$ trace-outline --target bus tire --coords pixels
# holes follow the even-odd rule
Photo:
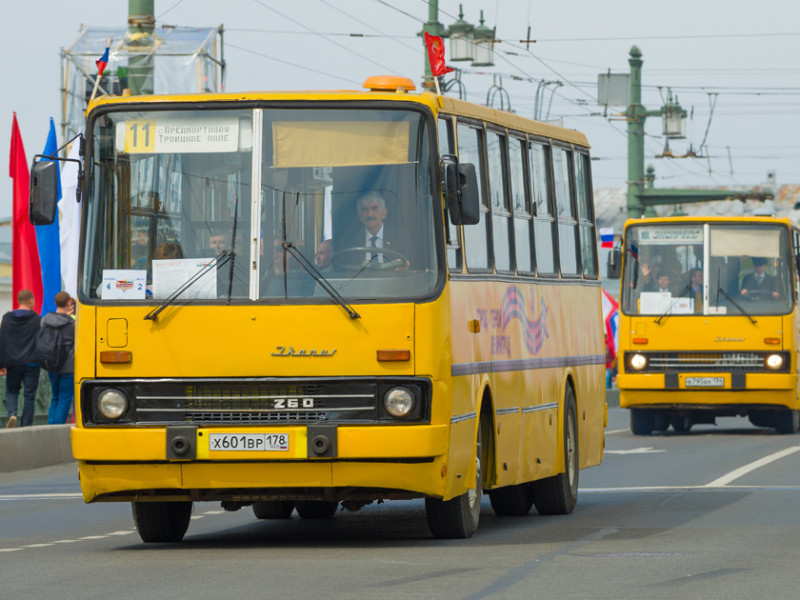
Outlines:
[[[646,409],[634,409],[630,409],[630,426],[631,430],[634,435],[649,435],[652,433],[654,426],[654,415],[652,410]]]
[[[774,419],[775,429],[778,434],[796,434],[800,428],[800,413],[796,410],[776,410]]]
[[[689,432],[693,425],[691,418],[684,415],[677,414],[672,415],[671,424],[675,432],[680,434],[684,434]]]
[[[471,537],[478,527],[481,506],[482,484],[482,463],[483,459],[481,434],[483,425],[479,422],[476,442],[475,457],[475,480],[473,488],[461,495],[446,501],[439,498],[425,498],[426,516],[429,528],[434,537],[441,539],[463,539]]]
[[[653,427],[653,431],[666,431],[669,427],[671,423],[671,416],[669,412],[663,411],[659,411],[654,414]]]
[[[131,502],[134,524],[143,542],[150,543],[181,542],[188,528],[192,510],[192,501],[180,501],[178,502]]]
[[[755,427],[771,428],[775,426],[775,416],[772,410],[752,410],[748,412],[748,419]]]
[[[525,485],[514,485],[503,487],[489,491],[490,503],[496,515],[501,517],[512,516],[525,516],[529,513],[533,503],[533,498],[529,486]]]
[[[255,501],[252,506],[253,512],[257,519],[286,519],[290,518],[295,507],[294,502],[288,500],[286,501]]]
[[[295,508],[302,519],[329,519],[334,516],[339,505],[339,501],[311,501],[305,500],[295,502]]]
[[[531,483],[531,487],[534,505],[540,515],[568,514],[572,512],[577,502],[579,473],[579,453],[577,423],[577,414],[573,392],[571,386],[566,386],[564,402],[563,435],[565,472]]]

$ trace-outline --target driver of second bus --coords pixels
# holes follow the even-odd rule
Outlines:
[[[767,258],[755,257],[752,259],[753,265],[753,273],[746,275],[742,282],[742,288],[740,292],[745,297],[753,295],[755,293],[762,293],[766,295],[771,295],[772,298],[779,298],[778,283],[777,278],[766,272],[767,266]]]

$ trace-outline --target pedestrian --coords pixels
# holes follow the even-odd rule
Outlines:
[[[56,311],[47,313],[41,320],[41,332],[37,344],[37,358],[41,359],[40,365],[47,369],[51,387],[51,399],[48,417],[48,424],[65,424],[70,414],[74,397],[74,368],[75,322],[71,314],[75,303],[67,292],[61,291],[55,295]],[[48,355],[54,357],[49,360]]]
[[[35,362],[35,344],[40,325],[40,317],[34,310],[34,294],[29,290],[23,289],[18,292],[17,299],[19,308],[8,312],[3,316],[0,325],[0,374],[6,374],[6,401],[8,416],[6,428],[14,428],[17,423],[18,398],[21,386],[24,386],[24,401],[20,426],[29,426],[33,424],[36,391],[38,387],[40,368]]]

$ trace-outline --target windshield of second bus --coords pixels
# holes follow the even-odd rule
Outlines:
[[[625,240],[625,268],[622,280],[622,310],[629,314],[655,315],[753,315],[784,314],[790,311],[793,303],[791,262],[788,258],[787,228],[776,224],[685,223],[631,225],[627,230]]]

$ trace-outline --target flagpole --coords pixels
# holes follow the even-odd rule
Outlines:
[[[440,96],[442,95],[441,92],[439,81],[439,77],[437,76],[433,76],[433,77],[435,84],[437,95]]]

